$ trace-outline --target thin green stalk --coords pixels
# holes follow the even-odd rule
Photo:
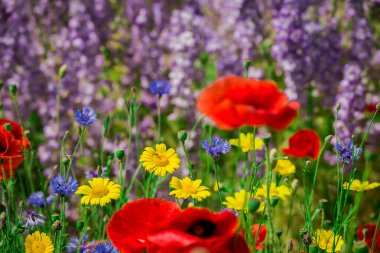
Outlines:
[[[78,149],[83,140],[85,133],[87,128],[85,127],[83,127],[80,133],[79,139],[75,147],[69,163],[67,170],[66,177],[67,177],[72,170],[72,165],[76,155]]]
[[[153,173],[149,173],[149,175],[146,188],[146,196],[147,198],[150,197],[149,193],[151,182],[154,178],[154,174]]]
[[[60,199],[61,199],[60,214],[60,222],[62,226],[61,230],[59,231],[58,244],[57,248],[56,249],[57,251],[55,252],[59,253],[61,252],[61,248],[63,241],[63,237],[65,230],[65,206],[66,198],[63,196],[61,196]]]
[[[268,211],[268,218],[270,226],[269,227],[269,241],[273,243],[274,243],[274,230],[272,218],[272,210],[270,200],[270,191],[272,179],[272,173],[270,157],[269,148],[268,142],[266,145],[266,155],[267,169],[267,173],[266,178],[267,176],[267,182],[266,203]]]
[[[157,128],[158,126],[157,138],[157,142],[160,143],[161,137],[161,112],[160,103],[161,97],[159,94],[157,97],[157,112],[158,124]]]
[[[130,193],[132,189],[136,178],[138,174],[141,169],[141,168],[142,167],[140,163],[137,168],[133,174],[131,180],[131,181],[127,190],[126,194],[126,198],[128,201]]]
[[[194,180],[193,164],[192,164],[190,160],[188,151],[187,150],[185,145],[185,141],[180,141],[184,152],[185,158],[187,163],[187,167],[189,171],[191,179]]]
[[[374,235],[378,235],[378,233],[380,222],[380,212],[379,212],[377,221]],[[376,242],[377,242],[377,236],[375,240],[373,240],[371,247],[371,251],[370,251],[371,253],[375,252],[374,250]]]
[[[218,175],[218,165],[216,160],[214,160],[215,172],[215,176],[218,190],[218,194],[220,206],[220,210],[222,210],[223,206],[222,205],[222,199],[220,189]]]

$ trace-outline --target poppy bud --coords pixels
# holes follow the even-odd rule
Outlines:
[[[380,104],[379,102],[376,106],[376,110],[380,110]]]
[[[364,239],[365,239],[368,232],[368,229],[366,228],[364,228],[362,232]]]
[[[333,137],[333,135],[328,135],[327,137],[326,135],[325,142],[331,142],[331,141]]]
[[[9,86],[9,91],[14,97],[16,95],[17,91],[17,86],[13,84]]]
[[[341,107],[341,104],[339,103],[337,104],[335,109],[337,110],[335,111],[339,111]]]
[[[282,231],[278,231],[277,230],[276,235],[278,238],[279,240],[281,237],[283,232]]]
[[[269,135],[265,135],[265,137],[264,135],[262,139],[265,145],[268,146],[270,142],[271,138],[271,136]]]
[[[177,135],[180,142],[183,142],[181,143],[185,142],[188,136],[186,131],[182,130],[180,130]]]
[[[309,247],[309,246],[312,242],[312,238],[308,232],[305,236],[304,234],[302,241],[305,246]]]
[[[252,60],[246,59],[248,60],[244,60],[243,65],[246,71],[248,71],[249,67],[250,67],[252,62],[250,61]]]
[[[120,161],[124,158],[125,154],[124,150],[117,150],[116,152],[116,156]]]
[[[248,202],[248,209],[250,213],[253,213],[257,211],[260,206],[260,201],[259,201],[255,199],[249,199]]]
[[[58,70],[58,77],[61,79],[63,79],[67,72],[67,67],[65,64],[61,66]]]
[[[52,230],[55,232],[57,232],[61,230],[62,228],[61,222],[58,220],[56,220],[52,225]]]
[[[292,251],[293,247],[293,241],[291,240],[289,240],[288,244],[286,246],[286,251],[288,252]]]
[[[279,203],[279,198],[271,198],[270,200],[270,204],[273,208],[274,207]]]

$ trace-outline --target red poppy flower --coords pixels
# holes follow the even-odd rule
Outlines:
[[[247,245],[244,239],[240,234],[236,233],[237,225],[236,215],[228,211],[217,213],[213,213],[207,209],[203,208],[189,208],[177,214],[170,219],[165,227],[161,230],[148,236],[148,240],[152,245],[148,252],[159,253],[177,253],[190,252],[196,248],[202,249],[206,252],[231,253],[249,253]]]
[[[23,152],[24,148],[29,148],[30,146],[28,139],[25,137],[23,137],[22,130],[20,125],[12,121],[5,119],[0,119],[0,161],[2,164],[3,170],[0,166],[0,179],[4,179],[3,168],[7,178],[14,175],[15,169],[22,163],[23,159]],[[9,123],[9,130],[4,126]]]
[[[356,232],[358,239],[362,240],[364,239],[363,230],[366,229],[367,229],[367,233],[364,241],[367,245],[369,249],[371,249],[374,238],[377,238],[376,239],[375,246],[375,253],[378,252],[380,252],[380,234],[379,230],[377,234],[376,237],[375,236],[376,225],[370,224],[369,225],[365,225],[360,227]]]
[[[366,110],[369,112],[375,112],[376,110],[377,103],[378,104],[380,104],[380,101],[378,101],[378,102],[370,104],[369,104],[366,106]]]
[[[288,142],[289,142],[289,148],[283,148],[282,150],[285,154],[296,157],[301,158],[308,156],[314,159],[317,159],[321,146],[320,140],[318,135],[315,131],[308,129],[303,129],[305,130],[300,130],[291,137]]]
[[[229,75],[218,79],[212,83],[202,91],[198,99],[197,104],[199,111],[211,118],[220,129],[231,130],[245,125],[254,126],[261,126],[265,125],[275,130],[280,131],[287,127],[297,115],[297,111],[301,105],[297,102],[289,102],[287,96],[279,90],[275,83],[270,81],[264,81],[252,79],[246,79],[241,77]]]
[[[122,252],[127,253],[142,253],[147,247],[147,235],[150,233],[160,229],[166,222],[168,218],[180,211],[176,203],[167,201],[162,199],[155,199],[145,198],[143,199],[133,201],[126,204],[112,216],[107,226],[107,234],[114,246]]]
[[[265,226],[263,224],[259,225],[260,224],[254,224],[252,227],[252,232],[253,238],[256,238],[257,235],[256,245],[256,249],[258,250],[262,250],[264,247],[263,243],[265,240],[266,235],[267,231]],[[259,229],[260,226],[260,231]]]

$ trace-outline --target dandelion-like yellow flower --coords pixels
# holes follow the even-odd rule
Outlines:
[[[180,160],[177,154],[173,148],[166,149],[166,144],[156,144],[156,150],[150,147],[146,147],[141,156],[139,162],[143,162],[143,166],[148,172],[152,172],[156,175],[163,177],[168,173],[171,174],[180,167]]]
[[[186,177],[182,180],[176,177],[172,177],[170,184],[170,187],[175,189],[171,191],[169,195],[175,195],[177,199],[178,198],[181,198],[186,199],[190,197],[191,197],[199,201],[201,201],[206,198],[212,195],[209,191],[209,188],[205,186],[201,186],[202,181],[203,180],[199,179],[193,181],[188,177]]]
[[[313,238],[313,242],[317,244],[320,249],[324,250],[329,253],[333,253],[333,246],[335,240],[335,248],[334,252],[340,252],[344,242],[341,236],[339,235],[334,235],[333,231],[331,230],[317,229],[316,234]]]
[[[111,181],[107,178],[94,178],[89,181],[90,186],[86,185],[80,186],[75,193],[79,195],[83,195],[81,199],[81,204],[89,205],[87,204],[105,206],[106,204],[110,203],[112,199],[116,200],[120,198],[121,186]]]
[[[41,232],[37,231],[32,234],[30,234],[26,237],[25,244],[25,249],[26,253],[51,253],[54,251],[54,247],[52,242],[51,240],[46,233]]]
[[[283,200],[286,200],[287,197],[291,195],[291,191],[290,190],[287,186],[283,185],[277,187],[275,183],[271,183],[270,192],[270,198],[279,198]],[[267,196],[267,186],[268,185],[264,184],[256,191],[255,198],[264,198],[264,200]]]
[[[359,192],[361,191],[365,191],[370,190],[376,188],[380,186],[380,183],[377,182],[373,183],[369,183],[368,181],[360,182],[360,180],[356,179],[352,181],[351,185],[350,186],[348,182],[345,182],[343,185],[344,189],[346,189],[349,187],[350,190]]]
[[[238,192],[235,193],[233,197],[230,196],[226,197],[226,201],[222,203],[228,208],[233,209],[237,211],[241,211],[242,209],[246,212],[248,209],[248,201],[250,198],[250,193],[245,191],[244,189],[243,189]]]
[[[278,160],[274,169],[276,171],[281,175],[284,176],[290,175],[295,173],[296,172],[296,168],[294,164],[290,161],[288,160],[284,160],[280,159],[282,160]]]
[[[263,148],[264,144],[264,143],[260,138],[256,137],[255,138],[255,142],[253,145],[253,134],[251,133],[243,134],[245,133],[240,133],[239,139],[230,139],[230,144],[241,148],[243,152],[249,152],[247,151],[253,150],[253,146],[255,146],[255,150],[260,150]]]

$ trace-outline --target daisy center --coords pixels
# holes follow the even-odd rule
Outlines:
[[[45,252],[45,245],[41,242],[34,242],[32,246],[32,251],[30,252],[35,253]]]
[[[168,165],[169,163],[168,158],[166,156],[157,154],[153,157],[153,162],[157,165],[161,167],[164,167]]]
[[[197,192],[197,188],[192,185],[183,185],[182,188],[183,192],[186,192],[188,194],[196,194]]]
[[[101,198],[107,196],[109,192],[108,188],[102,185],[97,185],[92,188],[92,196],[95,198]]]

